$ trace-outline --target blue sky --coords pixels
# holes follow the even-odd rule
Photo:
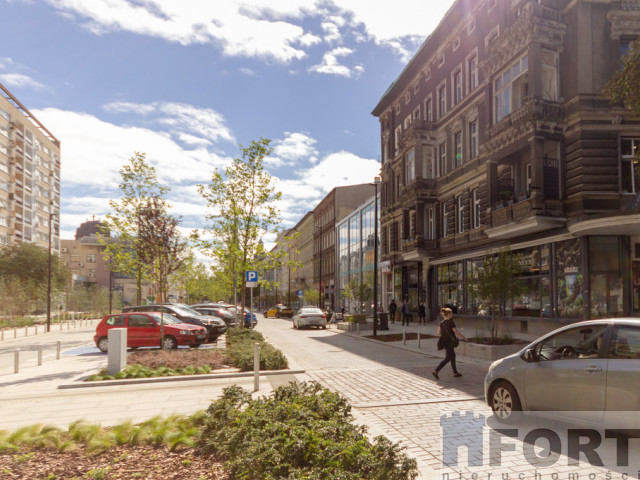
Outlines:
[[[161,182],[171,187],[172,213],[182,216],[185,230],[201,227],[206,208],[195,186],[209,181],[214,168],[222,168],[254,139],[270,138],[275,149],[265,165],[283,194],[280,206],[284,229],[292,226],[335,186],[371,182],[379,170],[379,125],[370,112],[412,55],[445,14],[454,0],[398,0],[391,2],[364,0],[262,0],[0,0],[3,27],[0,31],[0,80],[62,143],[62,198],[61,237],[71,239],[79,223],[107,213],[109,199],[118,197],[119,170],[136,150],[145,153],[158,172]]]

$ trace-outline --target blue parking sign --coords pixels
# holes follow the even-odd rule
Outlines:
[[[256,271],[246,271],[246,282],[257,282],[258,280],[258,272]]]

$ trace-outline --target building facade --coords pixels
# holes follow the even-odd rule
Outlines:
[[[341,220],[360,206],[375,193],[373,184],[361,184],[333,188],[319,203],[313,211],[314,221],[314,254],[313,258],[314,272],[314,282],[317,287],[322,304],[320,308],[328,308],[334,311],[340,299],[337,293],[336,260],[336,224]]]
[[[47,129],[4,85],[0,85],[0,246],[26,242],[49,248],[50,241],[52,251],[58,253],[60,246],[59,228],[60,220],[60,142]]]
[[[620,67],[621,56],[640,33],[640,2],[633,0],[457,0],[373,110],[381,125],[382,196],[381,235],[383,265],[393,272],[394,297],[409,297],[412,304],[425,300],[433,313],[446,304],[470,318],[482,312],[481,300],[472,298],[465,286],[469,275],[491,251],[508,247],[525,270],[521,279],[528,291],[506,305],[506,312],[522,332],[544,331],[551,323],[606,316],[640,315],[640,178],[636,152],[640,141],[640,122],[623,109],[613,105],[601,92],[614,71]]]
[[[375,210],[374,197],[372,196],[353,212],[336,224],[336,249],[338,257],[337,267],[338,307],[344,306],[348,312],[372,314],[373,296],[373,277],[375,269],[374,261],[375,259],[374,250],[376,243],[379,249],[380,243],[375,241]],[[367,285],[365,305],[357,305],[358,300],[346,298],[345,290],[351,281],[355,281],[352,285]],[[378,271],[378,302],[382,304],[385,310],[389,300],[381,293],[387,290],[385,283],[386,275],[382,279]]]

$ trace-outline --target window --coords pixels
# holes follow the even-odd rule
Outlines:
[[[526,55],[519,59],[510,67],[505,71],[500,74],[494,83],[494,103],[495,121],[498,122],[522,106],[525,99],[528,95],[528,82],[527,78],[528,62],[528,58]]]
[[[476,24],[475,19],[474,17],[467,25],[467,34],[471,34],[475,29]]]
[[[469,131],[469,155],[470,159],[476,158],[478,155],[478,134],[477,136],[478,125],[477,120],[473,120],[475,121],[470,122],[468,127]]]
[[[635,193],[640,192],[640,168],[638,155],[640,155],[640,138],[621,138],[621,191],[624,193]]]
[[[580,359],[592,359],[598,357],[604,332],[606,325],[601,326],[594,326],[587,328],[579,327],[563,331],[553,336],[538,344],[535,348],[535,353],[537,358],[542,361],[550,361]]]
[[[467,91],[470,92],[474,91],[478,85],[478,72],[477,55],[475,52],[469,56],[466,61],[467,71]]]
[[[432,240],[436,239],[435,238],[435,215],[434,208],[428,208],[427,211],[427,239]]]
[[[612,359],[640,359],[640,329],[633,326],[617,326],[614,330],[613,334],[610,340],[607,358]]]
[[[416,151],[412,150],[408,152],[406,160],[406,173],[405,180],[406,178],[405,184],[412,183],[415,179],[415,152]]]
[[[435,173],[434,152],[434,148],[430,146],[424,145],[423,148],[423,159],[422,172],[423,178],[430,179],[436,178]]]
[[[94,254],[87,254],[87,263],[96,263],[96,255]]]
[[[88,269],[87,272],[89,278],[96,278],[96,270],[94,269]]]
[[[446,83],[443,83],[438,89],[438,104],[439,106],[438,117],[441,118],[445,115],[447,111],[446,92]]]
[[[546,100],[556,101],[558,97],[557,74],[558,54],[554,52],[543,49],[541,58],[542,78],[542,98]]]
[[[479,189],[473,189],[473,196],[472,194],[473,202],[472,209],[473,215],[473,228],[476,229],[481,226],[481,222],[480,218],[481,214],[480,205],[480,198]]]
[[[434,120],[433,117],[433,104],[431,95],[425,99],[425,120],[431,122]]]
[[[400,148],[400,142],[402,134],[402,126],[397,126],[394,132],[394,145],[395,155],[399,154]]]
[[[458,69],[452,74],[453,92],[453,100],[452,105],[456,105],[462,100],[463,94],[462,73],[462,69]]]
[[[404,123],[404,127],[405,131],[407,129],[411,126],[412,122],[412,117],[413,116],[409,115],[405,118]]]
[[[461,194],[457,199],[457,233],[464,233],[464,204],[463,197]]]
[[[154,322],[146,315],[133,314],[129,316],[129,327],[141,327],[150,328],[155,326]]]
[[[460,37],[456,37],[453,41],[453,51],[456,51],[460,46]]]
[[[448,214],[447,207],[446,203],[442,203],[442,238],[444,238],[448,237]]]
[[[440,67],[444,65],[445,61],[445,56],[444,52],[443,52],[438,55],[438,67]]]
[[[430,69],[427,69],[424,74],[425,76],[425,82],[429,81],[431,77],[431,73]]]
[[[526,190],[529,194],[531,192],[532,182],[532,165],[531,163],[527,163],[525,169],[526,167]]]
[[[455,167],[462,166],[463,162],[463,150],[462,133],[463,132],[459,131],[454,134],[455,159]]]
[[[420,106],[419,106],[415,108],[413,112],[413,120],[419,120],[421,117],[421,113]]]
[[[108,325],[115,326],[124,326],[126,317],[125,315],[115,315],[108,318],[105,323]]]
[[[447,171],[446,168],[446,142],[443,142],[439,144],[439,176],[441,177],[445,175]]]

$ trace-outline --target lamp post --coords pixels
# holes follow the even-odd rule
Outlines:
[[[47,332],[50,332],[51,324],[51,294],[52,272],[52,227],[54,214],[52,205],[50,205],[49,212],[49,227],[48,250],[48,263],[47,286],[47,319],[46,317]]]
[[[319,241],[319,278],[318,301],[318,308],[323,308],[322,301],[323,296],[322,289],[322,228],[320,225],[316,225],[316,230],[320,230]]]
[[[381,181],[380,177],[376,176],[373,183],[375,191],[374,200],[374,260],[373,293],[374,300],[373,323],[373,336],[377,337],[378,311],[378,234],[378,185]]]

